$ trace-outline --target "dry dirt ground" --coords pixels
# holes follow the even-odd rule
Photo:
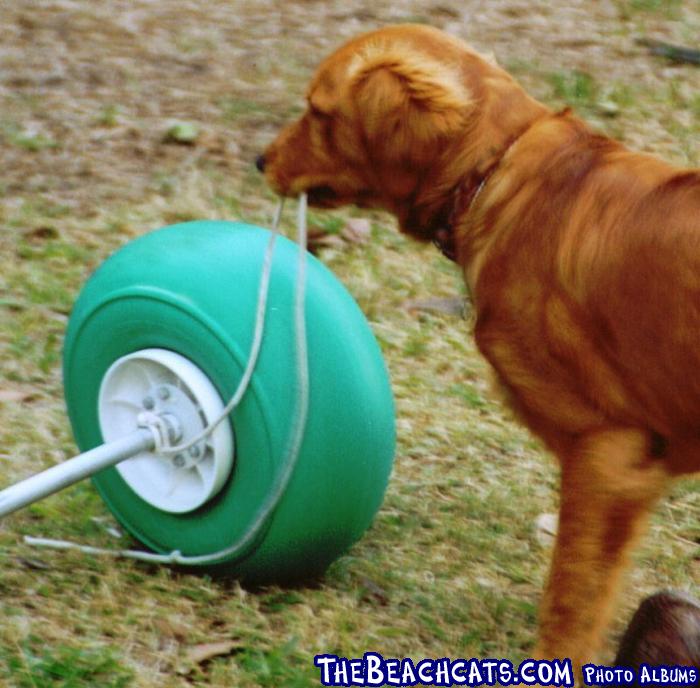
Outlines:
[[[698,47],[700,8],[696,0],[483,0],[293,0],[287,1],[197,0],[16,0],[0,3],[0,477],[3,484],[74,453],[61,400],[60,347],[66,320],[81,284],[112,250],[150,229],[182,219],[216,217],[266,222],[275,201],[252,166],[255,158],[283,123],[301,110],[305,85],[316,63],[335,46],[359,32],[394,22],[426,22],[461,36],[513,72],[534,95],[555,106],[568,103],[605,132],[682,165],[699,164],[700,69],[654,57],[635,42],[642,36]],[[537,600],[545,572],[547,545],[533,527],[538,515],[556,509],[556,473],[543,451],[488,397],[485,366],[473,349],[465,323],[451,315],[403,309],[406,300],[449,297],[460,291],[459,277],[435,252],[398,238],[388,217],[371,213],[373,242],[365,246],[331,244],[320,256],[343,280],[367,314],[387,357],[397,401],[399,449],[388,498],[371,532],[312,589],[252,591],[132,564],[33,552],[17,542],[21,533],[58,535],[113,545],[101,526],[110,517],[86,485],[0,523],[0,610],[0,684],[12,686],[232,686],[316,686],[313,653],[329,651],[354,657],[371,648],[395,656],[525,656],[533,640]],[[642,595],[667,585],[697,591],[700,574],[697,481],[680,486],[659,510],[625,595],[615,634]],[[348,214],[314,214],[317,225],[335,232]],[[167,135],[176,122],[184,123],[180,142]]]
[[[140,202],[164,190],[170,177],[178,178],[192,166],[214,166],[234,184],[250,171],[250,161],[300,103],[305,82],[320,57],[355,33],[395,21],[425,21],[464,37],[481,50],[493,52],[505,66],[512,66],[535,92],[546,93],[547,84],[541,74],[581,70],[603,84],[662,91],[676,77],[680,89],[697,95],[697,71],[671,66],[649,57],[633,40],[641,34],[685,43],[697,38],[697,6],[692,2],[606,0],[545,3],[505,0],[485,2],[245,2],[144,2],[18,1],[0,6],[2,37],[0,45],[0,130],[4,135],[0,181],[6,198],[18,203],[28,195],[42,194],[81,217],[104,209],[106,205]],[[642,124],[618,128],[632,145],[680,158],[664,117],[649,115]],[[202,128],[201,143],[195,151],[161,143],[169,120],[193,121]],[[636,9],[659,4],[655,13]]]

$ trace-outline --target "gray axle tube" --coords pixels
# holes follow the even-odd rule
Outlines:
[[[141,428],[120,439],[100,446],[65,461],[0,491],[0,518],[65,488],[108,467],[112,466],[143,451],[154,450],[155,442],[153,432],[146,428]]]

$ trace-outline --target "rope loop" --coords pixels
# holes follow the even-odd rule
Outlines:
[[[176,550],[164,555],[137,550],[118,550],[93,547],[67,541],[25,536],[24,541],[29,545],[63,549],[72,549],[92,554],[99,554],[163,564],[196,565],[214,564],[242,553],[254,540],[278,505],[286,490],[297,463],[305,431],[309,405],[308,352],[305,312],[307,239],[307,194],[301,194],[298,201],[297,226],[298,260],[293,311],[297,378],[298,387],[295,412],[281,467],[270,492],[246,530],[235,543],[212,554],[188,556]],[[181,453],[209,436],[222,421],[238,406],[250,384],[259,356],[264,334],[266,310],[275,244],[284,206],[284,198],[279,201],[273,218],[270,236],[264,254],[258,293],[253,337],[246,368],[233,395],[220,414],[199,433],[188,441],[173,446],[170,440],[170,428],[166,421],[155,414],[157,421],[149,416],[143,422],[154,434],[156,452],[166,455]]]

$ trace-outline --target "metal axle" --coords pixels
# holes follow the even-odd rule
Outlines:
[[[70,459],[0,491],[0,518],[71,485],[108,467],[112,466],[141,452],[154,450],[155,440],[153,432],[147,428],[140,428],[132,433],[115,441],[104,444]]]

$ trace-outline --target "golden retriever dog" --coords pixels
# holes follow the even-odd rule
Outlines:
[[[529,97],[505,71],[458,40],[428,26],[398,24],[365,34],[341,47],[321,64],[307,91],[308,108],[300,119],[284,129],[256,162],[273,189],[286,197],[308,192],[309,203],[328,208],[349,204],[386,209],[396,216],[402,231],[422,241],[434,241],[460,266],[474,304],[476,343],[493,367],[514,412],[557,455],[561,469],[559,527],[540,614],[537,657],[570,657],[576,665],[593,659],[610,616],[614,595],[630,551],[653,507],[675,477],[700,471],[700,171],[678,169],[649,155],[636,153],[593,131],[569,111],[555,112]]]

